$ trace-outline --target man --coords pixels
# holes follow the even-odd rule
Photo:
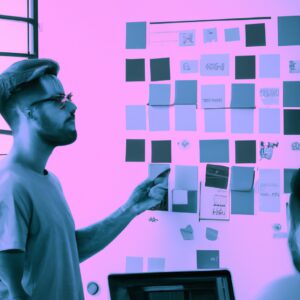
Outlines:
[[[107,218],[87,228],[75,230],[74,223],[59,182],[55,175],[45,169],[48,158],[56,147],[73,143],[76,139],[75,117],[76,105],[71,102],[71,95],[65,95],[63,87],[57,76],[60,67],[56,62],[46,59],[37,59],[17,62],[0,75],[0,111],[12,130],[14,140],[11,152],[0,163],[0,299],[65,300],[84,300],[79,264],[104,248],[125,228],[134,217],[146,210],[160,204],[166,193],[167,172],[162,176],[153,180],[147,179],[137,187],[124,205]]]
[[[300,229],[300,169],[298,169],[294,175],[291,181],[291,193],[289,201],[289,208],[288,212],[289,220],[289,227],[288,244],[292,259],[293,264],[297,272],[288,276],[283,277],[270,283],[258,296],[255,300],[298,300],[300,297]]]

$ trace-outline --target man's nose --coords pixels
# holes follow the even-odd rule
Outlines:
[[[66,109],[72,113],[73,115],[77,109],[77,107],[74,103],[70,101],[66,101],[65,104]]]

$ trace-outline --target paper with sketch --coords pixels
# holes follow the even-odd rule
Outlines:
[[[214,188],[210,187],[206,187],[204,184],[200,184],[200,208],[199,219],[224,220],[229,220],[230,214],[230,198],[229,191],[224,189]]]

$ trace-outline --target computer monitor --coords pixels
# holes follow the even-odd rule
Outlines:
[[[204,271],[172,272],[146,273],[126,274],[110,274],[108,277],[111,300],[235,300],[232,281],[230,272],[227,270],[206,270]]]

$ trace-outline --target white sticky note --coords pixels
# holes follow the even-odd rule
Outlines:
[[[188,191],[186,190],[182,190],[174,189],[172,195],[172,203],[175,204],[184,205],[188,204]]]

